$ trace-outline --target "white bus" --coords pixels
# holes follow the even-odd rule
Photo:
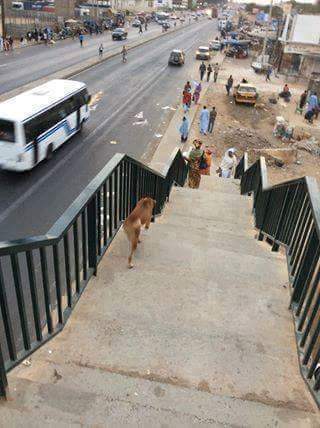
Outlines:
[[[70,80],[52,80],[40,86],[0,103],[0,169],[19,171],[29,170],[43,160],[51,158],[54,151],[76,133],[81,131],[84,122],[88,120],[90,114],[89,109],[90,96],[84,83]]]

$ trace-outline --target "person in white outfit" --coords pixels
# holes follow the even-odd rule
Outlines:
[[[235,168],[237,164],[237,159],[235,155],[235,149],[233,148],[229,148],[225,153],[220,164],[221,173],[221,177],[224,178],[230,178],[234,176]]]

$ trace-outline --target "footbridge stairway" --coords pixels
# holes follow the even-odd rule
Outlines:
[[[11,399],[0,404],[0,421],[7,426],[45,426],[164,426],[185,427],[200,423],[215,426],[282,426],[315,427],[319,425],[316,402],[319,398],[319,381],[315,375],[319,359],[319,267],[318,200],[316,185],[309,177],[268,188],[264,159],[248,168],[246,155],[237,166],[237,179],[225,180],[210,176],[203,176],[199,190],[184,187],[187,171],[181,152],[175,151],[163,175],[124,155],[117,155],[79,197],[46,236],[0,244],[1,273],[0,278],[1,327],[0,380],[2,395]],[[145,232],[135,257],[135,268],[128,271],[126,261],[129,246],[120,225],[140,197],[148,195],[156,199],[155,223]]]

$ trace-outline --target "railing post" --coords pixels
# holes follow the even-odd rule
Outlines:
[[[1,347],[1,343],[0,346],[0,399],[7,399],[8,397],[8,384],[5,367],[4,360]]]
[[[96,194],[91,200],[88,205],[87,212],[88,234],[88,266],[94,270],[94,275],[98,274],[97,273],[97,213],[96,198]]]
[[[137,165],[133,164],[132,166],[131,173],[131,205],[131,211],[134,209],[137,203],[137,199],[138,181],[138,173],[137,169],[138,169]]]

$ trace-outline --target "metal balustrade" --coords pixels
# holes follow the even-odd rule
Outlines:
[[[156,200],[154,216],[160,214],[174,184],[184,186],[187,174],[187,166],[180,151],[176,149],[168,163],[164,176],[124,154],[116,154],[106,165],[44,236],[31,237],[14,241],[0,242],[0,395],[6,398],[8,385],[6,373],[62,330],[92,275],[96,275],[98,264],[120,228],[122,223],[135,206],[140,198],[148,196]]]
[[[272,186],[268,186],[267,171],[264,158],[261,158],[248,168],[244,168],[244,158],[238,174],[241,178],[241,194],[253,194],[253,210],[256,227],[259,231],[259,240],[267,239],[272,245],[272,250],[277,251],[281,245],[286,250],[291,296],[290,308],[293,314],[301,372],[319,406],[320,406],[320,284],[320,202],[319,189],[315,178],[305,177],[299,178]]]

